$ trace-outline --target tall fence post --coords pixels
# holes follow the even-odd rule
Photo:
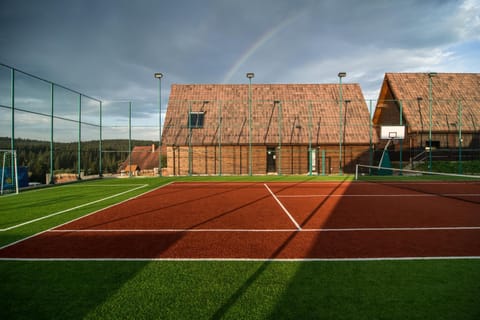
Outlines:
[[[218,122],[219,120],[218,127],[218,136],[219,154],[219,171],[218,175],[221,176],[222,176],[222,104],[220,100],[218,103],[218,109],[219,117]]]
[[[308,175],[311,176],[312,174],[313,159],[312,150],[312,103],[310,100],[308,103],[308,129],[309,127],[308,134],[308,144],[309,164],[309,169],[308,167],[309,172]]]
[[[80,180],[81,178],[81,128],[82,120],[81,122],[82,116],[81,108],[82,102],[82,96],[83,95],[79,94],[78,107],[78,139],[77,158],[77,179]]]
[[[46,183],[53,184],[54,184],[55,180],[54,179],[54,84],[50,82],[51,92],[51,107],[50,128],[50,179],[51,180]]]
[[[249,109],[248,116],[249,120],[248,121],[249,125],[248,144],[248,170],[249,176],[252,176],[252,90],[251,79],[253,76],[253,72],[251,75],[247,74],[247,77],[249,77],[248,98],[248,111]]]
[[[103,140],[102,133],[102,109],[102,101],[100,101],[99,104],[99,173],[99,177],[103,177],[102,158],[103,154],[102,145],[102,138]]]
[[[190,100],[188,108],[188,175],[191,176],[192,174],[193,169],[193,165],[192,160],[193,162],[192,147],[192,125],[191,121],[192,103]]]
[[[463,174],[462,153],[463,140],[462,135],[462,104],[461,100],[458,100],[458,120],[459,126],[458,131],[459,151],[458,171],[459,174]]]
[[[11,142],[10,144],[12,153],[12,155],[15,150],[15,71],[12,67],[11,70],[11,78],[10,76],[11,84]],[[12,161],[12,167],[11,165],[12,169],[14,166],[13,159]]]
[[[369,165],[372,166],[373,164],[373,151],[374,153],[373,146],[374,148],[373,141],[373,128],[372,109],[372,100],[369,100]]]
[[[279,137],[278,146],[278,175],[282,175],[282,119],[283,121],[282,112],[282,102],[279,100],[274,101],[278,104],[278,139]]]
[[[131,142],[131,127],[132,109],[132,103],[130,102],[128,102],[129,106],[129,115],[128,130],[129,134],[128,143],[128,148],[129,156],[128,154],[129,162],[129,177],[132,177],[132,158],[133,152]]]
[[[400,173],[398,174],[402,175],[403,162],[403,140],[405,139],[400,139],[400,151],[399,149],[400,156],[399,163]],[[399,102],[400,110],[399,121],[399,125],[402,126],[403,124],[403,102],[401,99]]]

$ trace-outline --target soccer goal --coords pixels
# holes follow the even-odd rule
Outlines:
[[[18,185],[18,178],[17,159],[15,150],[0,150],[0,160],[2,161],[1,172],[1,185],[0,194],[2,195],[8,193],[14,193],[18,194],[19,190]]]

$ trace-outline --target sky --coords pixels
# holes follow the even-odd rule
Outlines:
[[[115,108],[125,108],[125,104],[117,101],[134,101],[133,120],[155,126],[155,113],[158,121],[158,81],[152,74],[162,72],[162,105],[166,110],[171,84],[220,83],[247,84],[246,72],[255,72],[253,83],[338,83],[338,72],[348,73],[343,83],[359,83],[366,99],[376,100],[385,72],[480,72],[480,0],[274,0],[174,0],[80,0],[76,1],[54,0],[0,0],[0,62],[76,90],[105,102],[107,120],[115,118]]]

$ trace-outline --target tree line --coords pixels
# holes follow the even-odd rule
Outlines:
[[[41,182],[45,182],[46,173],[50,173],[50,142],[37,140],[16,138],[14,147],[17,152],[17,164],[28,168],[29,176],[29,181]],[[79,149],[78,142],[54,142],[53,147],[53,163],[54,173],[78,173],[78,153]],[[103,173],[116,173],[121,163],[126,160],[129,154],[129,141],[124,139],[120,140],[106,140],[102,141],[102,168]],[[100,145],[98,140],[92,141],[82,141],[80,147],[80,166],[85,175],[94,175],[99,173]],[[154,141],[146,140],[131,140],[131,147],[138,146],[148,146],[154,144]],[[0,137],[0,149],[9,150],[11,141],[10,137]]]

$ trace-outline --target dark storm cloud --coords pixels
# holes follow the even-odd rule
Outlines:
[[[0,61],[104,100],[131,100],[144,105],[133,111],[135,116],[143,119],[156,112],[158,85],[152,73],[160,71],[166,75],[162,80],[162,101],[166,105],[171,83],[220,83],[225,79],[234,83],[246,83],[245,72],[253,70],[256,74],[255,81],[267,83],[292,82],[335,82],[338,71],[348,71],[347,81],[360,83],[365,91],[374,98],[379,88],[384,72],[397,71],[480,71],[476,60],[480,30],[479,16],[480,6],[478,0],[450,1],[428,0],[386,1],[382,0],[354,1],[327,0],[269,1],[250,0],[244,1],[116,1],[112,0],[60,1],[46,0],[42,1],[2,0],[0,6]],[[116,110],[112,107],[105,111],[114,115]]]

